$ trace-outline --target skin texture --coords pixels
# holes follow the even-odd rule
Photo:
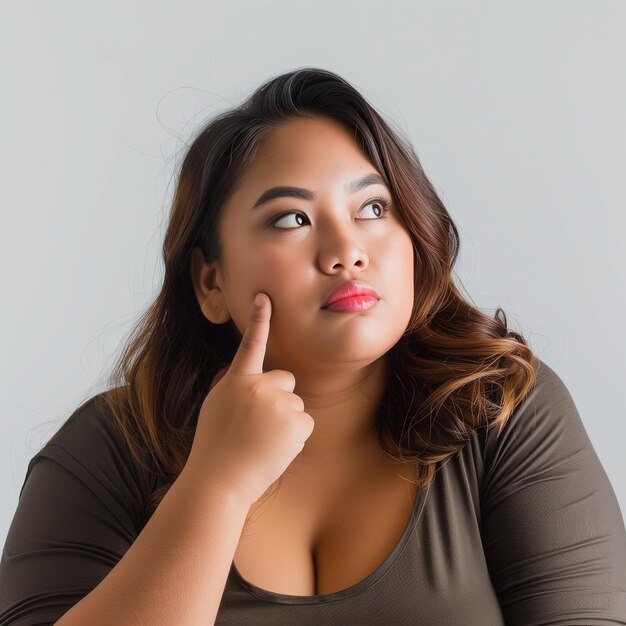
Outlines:
[[[380,449],[373,427],[376,406],[386,387],[385,354],[398,342],[408,324],[414,303],[413,244],[392,203],[383,218],[379,201],[371,202],[377,195],[393,200],[386,185],[374,184],[350,195],[342,185],[376,170],[347,129],[331,118],[318,116],[290,121],[275,130],[264,140],[237,189],[220,209],[219,232],[224,251],[224,267],[206,264],[199,248],[194,249],[192,259],[192,281],[203,316],[217,325],[232,319],[241,336],[245,331],[251,302],[258,291],[269,295],[272,306],[270,327],[263,370],[284,369],[295,375],[295,393],[305,401],[305,411],[315,419],[315,427],[303,450],[290,465],[290,471],[332,469]],[[372,309],[354,313],[337,313],[320,310],[329,293],[338,285],[350,279],[363,279],[373,286],[381,298]],[[250,210],[263,192],[278,184],[304,187],[319,194],[313,201],[285,197],[272,200],[254,211]],[[271,228],[268,223],[289,210],[304,213],[303,219],[292,213],[285,215]]]

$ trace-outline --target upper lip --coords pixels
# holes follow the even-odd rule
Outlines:
[[[330,294],[327,298],[323,306],[323,308],[341,299],[362,295],[368,295],[379,299],[379,296],[375,289],[368,283],[362,280],[351,280],[338,285]]]

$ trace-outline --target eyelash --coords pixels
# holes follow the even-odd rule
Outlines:
[[[382,214],[377,218],[380,220],[385,219],[391,203],[386,197],[376,197],[369,200],[361,206],[360,210],[365,207],[376,202],[382,206]],[[277,221],[288,215],[302,215],[307,216],[305,214],[299,211],[289,211],[278,215],[270,220],[270,221],[267,225],[268,228],[275,228],[278,230],[293,230],[297,227],[283,228],[277,228],[274,226]],[[377,219],[368,219],[367,221],[377,221]]]

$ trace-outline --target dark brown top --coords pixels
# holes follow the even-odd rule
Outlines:
[[[512,416],[500,437],[481,428],[458,454],[439,466],[431,487],[418,493],[411,519],[399,543],[383,564],[365,579],[344,590],[320,596],[295,596],[268,592],[244,580],[232,565],[217,618],[217,625],[259,626],[382,625],[451,625],[510,626],[626,624],[626,531],[615,493],[589,439],[569,391],[556,373],[540,360],[537,384]],[[100,582],[132,544],[145,523],[142,516],[144,498],[155,485],[153,478],[137,468],[111,415],[97,395],[78,408],[30,461],[0,563],[0,625],[52,624]]]

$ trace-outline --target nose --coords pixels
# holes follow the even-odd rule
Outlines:
[[[351,270],[355,265],[362,270],[368,266],[369,260],[365,251],[350,233],[346,232],[340,232],[336,229],[332,232],[327,232],[322,236],[323,242],[320,247],[319,262],[321,269],[327,273],[331,273],[339,268]]]

